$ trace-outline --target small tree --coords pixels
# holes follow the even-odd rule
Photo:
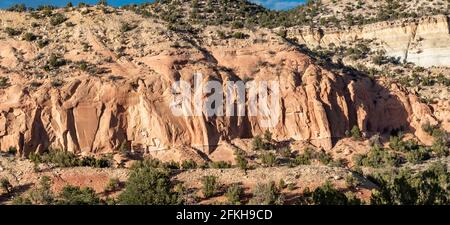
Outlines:
[[[179,193],[172,190],[173,188],[168,172],[154,167],[150,164],[146,163],[135,164],[126,183],[124,191],[119,195],[118,200],[119,204],[128,205],[173,205],[182,203],[182,199]]]
[[[202,180],[203,189],[202,187],[204,197],[207,198],[214,196],[218,188],[217,177],[213,176],[204,176]]]
[[[357,140],[361,139],[362,135],[360,130],[358,126],[355,125],[355,127],[354,125],[350,132],[351,137],[355,140]]]
[[[235,160],[237,164],[237,166],[241,169],[245,171],[248,169],[248,160],[246,159],[245,152],[242,150],[236,150],[235,153]]]
[[[255,136],[253,139],[252,143],[253,149],[254,150],[259,150],[263,149],[264,144],[263,141],[260,136]]]
[[[34,189],[30,192],[30,200],[33,204],[46,205],[50,205],[54,203],[54,195],[51,189],[52,183],[52,182],[50,178],[51,177],[45,176],[41,178],[41,179],[38,187]]]

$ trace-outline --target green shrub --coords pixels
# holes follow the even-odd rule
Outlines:
[[[6,33],[11,37],[20,35],[22,32],[23,31],[19,30],[9,27],[6,27],[5,30]]]
[[[235,151],[235,160],[237,164],[237,165],[240,169],[244,170],[244,171],[248,169],[248,160],[246,158],[246,154],[243,150],[239,150],[239,149]]]
[[[228,188],[226,194],[225,194],[227,198],[229,203],[238,205],[241,204],[241,199],[244,193],[244,191],[240,184],[234,184],[229,187]]]
[[[343,193],[334,188],[334,187],[330,182],[326,182],[323,186],[319,187],[312,192],[309,191],[309,189],[306,189],[303,194],[303,199],[304,203],[312,205],[358,205],[362,203],[357,199],[350,199]]]
[[[194,160],[188,159],[190,160],[184,160],[181,165],[181,168],[185,170],[191,169],[195,169],[197,168],[197,164]]]
[[[125,33],[134,29],[135,29],[135,26],[128,23],[122,23],[120,28],[120,32],[123,33]]]
[[[25,33],[23,39],[30,42],[35,40],[37,39],[37,35],[36,37],[33,33],[26,32],[28,33]]]
[[[96,205],[100,204],[100,200],[96,193],[93,189],[88,187],[86,188],[82,188],[74,186],[69,185],[64,187],[58,197],[57,203],[55,204],[62,205]]]
[[[11,155],[16,155],[17,153],[17,148],[15,147],[9,147],[7,153]]]
[[[39,40],[38,39],[37,44],[39,48],[43,48],[49,44],[49,41],[47,40]]]
[[[0,88],[5,88],[9,86],[10,86],[9,79],[8,77],[0,77]]]
[[[245,39],[249,37],[250,36],[246,34],[241,32],[236,32],[234,33],[233,33],[232,37],[236,39]]]
[[[35,188],[30,192],[28,200],[26,198],[25,201],[28,201],[33,203],[31,204],[45,205],[49,205],[54,204],[54,194],[51,189],[52,184],[52,180],[47,176],[43,176],[40,180],[38,187]]]
[[[377,145],[376,145],[374,146],[373,146],[369,153],[364,155],[355,155],[353,159],[356,166],[363,166],[375,168],[379,168],[387,166],[398,166],[400,162],[400,158],[395,153],[391,153]]]
[[[61,24],[67,20],[67,18],[63,15],[59,13],[57,13],[53,15],[50,19],[50,23],[52,26],[56,26]]]
[[[264,148],[264,143],[261,137],[259,136],[255,136],[252,141],[253,150],[260,150]]]
[[[426,160],[430,159],[430,155],[428,149],[424,147],[420,147],[419,149],[410,151],[406,153],[406,157],[407,161],[413,164],[417,164],[421,163]]]
[[[376,205],[446,205],[450,203],[449,198],[449,189],[450,173],[448,173],[446,164],[436,163],[426,170],[415,174],[411,171],[407,170],[403,170],[398,173],[393,173],[379,174],[372,178],[378,185],[380,188],[372,192],[370,203]]]
[[[2,190],[8,194],[10,194],[12,190],[12,186],[8,179],[5,177],[4,177],[0,179],[0,186]]]
[[[264,154],[260,155],[261,159],[261,162],[266,166],[267,166],[271,167],[276,165],[276,163],[277,163],[275,154],[274,154],[270,152],[268,153],[262,153]]]
[[[359,127],[355,125],[355,127],[354,125],[350,132],[351,137],[355,140],[360,140],[362,137],[361,131],[360,131]]]
[[[109,180],[107,186],[105,188],[105,192],[115,192],[119,190],[120,190],[121,184],[120,180],[117,178],[112,178],[110,179]]]
[[[202,189],[204,197],[207,198],[213,197],[217,191],[218,188],[217,177],[213,176],[206,176],[202,178]]]
[[[274,181],[269,183],[263,184],[257,184],[253,193],[253,196],[250,202],[250,204],[255,205],[282,205],[284,202],[284,197],[277,188]]]
[[[179,170],[181,167],[179,163],[172,160],[172,161],[164,163],[163,166],[163,168],[173,170]]]
[[[16,4],[8,8],[7,11],[20,12],[25,12],[27,9],[26,5],[22,3],[23,4]]]
[[[229,162],[221,161],[217,161],[215,162],[211,162],[210,164],[210,168],[219,169],[224,169],[231,168],[232,166]]]
[[[154,162],[145,162],[133,165],[133,166],[123,192],[118,197],[118,203],[125,205],[173,205],[182,203],[182,199],[180,194],[172,190],[173,188],[168,172],[154,167]]]

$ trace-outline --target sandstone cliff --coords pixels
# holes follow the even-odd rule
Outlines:
[[[427,139],[420,126],[425,123],[436,123],[428,106],[419,102],[418,98],[395,84],[386,84],[358,75],[354,75],[318,66],[314,60],[269,30],[240,30],[249,36],[245,39],[221,39],[217,34],[217,30],[232,31],[219,27],[208,27],[196,35],[175,32],[168,29],[163,22],[146,19],[133,13],[104,14],[97,10],[88,17],[75,11],[65,14],[74,26],[53,26],[44,21],[37,21],[16,13],[2,13],[2,27],[17,27],[32,31],[37,35],[50,41],[47,47],[38,47],[38,43],[25,41],[19,37],[2,36],[0,66],[0,76],[9,78],[9,86],[0,89],[0,146],[2,151],[15,146],[23,156],[33,152],[41,152],[48,148],[56,148],[81,153],[102,153],[114,151],[124,142],[136,150],[156,151],[190,147],[210,154],[220,142],[240,138],[250,138],[265,131],[259,122],[264,118],[247,116],[239,117],[177,117],[172,114],[169,107],[174,97],[171,86],[176,80],[186,80],[192,82],[193,73],[205,74],[205,80],[214,79],[222,83],[228,80],[278,80],[281,85],[279,124],[271,130],[277,140],[305,140],[329,150],[335,141],[344,136],[346,131],[357,125],[366,133],[388,133],[393,130],[411,131],[423,140]],[[53,54],[57,54],[65,63],[56,68],[45,69]],[[137,26],[123,34],[122,29],[124,22]],[[29,28],[32,22],[39,23],[40,29]],[[319,43],[329,39],[319,38]]]
[[[349,44],[357,40],[373,40],[374,44],[371,47],[376,50],[385,50],[387,55],[411,62],[424,67],[439,66],[450,66],[450,30],[449,17],[444,15],[436,15],[438,16],[426,17],[418,19],[407,19],[395,21],[378,22],[378,23],[360,26],[356,26],[339,29],[338,28],[322,29],[306,27],[295,27],[288,29],[288,37],[296,40],[301,43],[313,48],[318,46],[327,47],[331,44],[340,45],[344,45]]]

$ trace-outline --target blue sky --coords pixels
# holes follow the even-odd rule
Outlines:
[[[18,3],[24,3],[28,6],[35,7],[41,5],[51,4],[52,5],[63,6],[69,1],[76,5],[79,2],[83,2],[91,4],[98,2],[98,0],[0,0],[0,8],[5,8]],[[263,5],[269,8],[278,10],[294,8],[296,6],[300,5],[305,0],[250,0]],[[150,0],[107,0],[110,5],[118,6],[132,3],[136,3],[153,2]]]

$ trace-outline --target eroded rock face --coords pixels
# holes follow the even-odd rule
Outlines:
[[[87,152],[96,153],[112,151],[126,141],[135,148],[150,150],[158,150],[186,146],[191,146],[209,153],[221,142],[237,138],[246,138],[262,134],[265,130],[260,123],[261,117],[176,117],[171,112],[170,105],[174,95],[170,92],[171,81],[160,79],[139,80],[136,88],[124,82],[110,83],[103,83],[97,78],[87,78],[83,80],[73,80],[59,89],[44,87],[35,92],[29,92],[25,87],[17,85],[1,91],[0,124],[0,143],[3,150],[13,146],[18,148],[21,153],[41,152],[50,147],[77,152]],[[297,51],[278,53],[287,55],[274,60],[285,60],[284,71],[278,78],[281,85],[280,109],[282,113],[277,126],[270,129],[276,140],[309,140],[316,145],[330,150],[334,141],[344,136],[346,131],[356,124],[367,133],[380,132],[388,132],[394,129],[411,130],[422,136],[420,125],[426,122],[435,123],[430,110],[416,99],[394,84],[389,90],[367,78],[353,78],[334,74],[316,65],[304,55]],[[261,72],[255,76],[255,80],[264,79],[277,79],[274,74]],[[225,60],[218,57],[220,63]],[[225,81],[228,77],[220,80]]]
[[[385,50],[387,55],[414,63],[418,65],[426,67],[437,66],[450,66],[450,32],[449,17],[444,15],[440,15],[432,17],[426,17],[418,19],[410,19],[402,21],[386,22],[382,22],[361,26],[355,26],[342,29],[326,29],[320,30],[316,28],[290,28],[288,31],[288,36],[297,40],[301,43],[311,47],[316,47],[318,46],[327,47],[331,44],[339,45],[347,43],[351,43],[359,39],[366,40],[375,40],[378,46],[371,46],[375,48]]]
[[[414,132],[421,140],[427,141],[428,136],[422,132],[421,125],[425,123],[437,124],[429,108],[418,101],[416,97],[397,85],[384,85],[382,81],[373,81],[368,78],[329,70],[319,66],[309,57],[269,30],[243,31],[250,36],[246,39],[218,39],[215,35],[217,27],[208,27],[195,38],[167,30],[163,25],[130,13],[104,15],[99,11],[89,20],[77,12],[67,13],[69,20],[77,25],[73,28],[49,26],[39,30],[38,35],[57,38],[65,34],[71,38],[52,42],[45,48],[39,49],[20,40],[4,37],[7,50],[0,49],[3,57],[0,61],[0,76],[9,78],[10,86],[0,90],[0,150],[16,147],[22,155],[54,148],[85,154],[107,153],[117,149],[124,142],[135,149],[150,151],[173,149],[196,149],[210,154],[219,143],[239,138],[248,138],[263,134],[266,129],[261,125],[261,121],[274,115],[233,117],[217,116],[176,116],[169,110],[175,96],[171,88],[173,83],[179,80],[193,82],[193,74],[200,73],[204,75],[204,81],[217,80],[223,84],[230,80],[278,81],[280,85],[278,124],[270,129],[275,140],[305,140],[325,149],[330,149],[336,140],[343,137],[346,131],[357,125],[366,133],[387,133],[396,129]],[[68,61],[66,65],[49,72],[41,69],[51,54],[55,52]],[[79,63],[83,59],[105,72],[99,74],[79,69]],[[12,19],[1,22],[15,21],[25,27],[32,23],[16,13],[8,13],[4,15]],[[119,32],[123,20],[139,24],[136,28],[124,35]],[[88,49],[83,50],[82,43],[89,43]],[[61,86],[54,83],[56,77],[61,80]],[[44,74],[39,79],[29,74]],[[251,107],[246,99],[246,112]],[[15,53],[7,49],[14,45]],[[32,81],[40,83],[32,85]]]

